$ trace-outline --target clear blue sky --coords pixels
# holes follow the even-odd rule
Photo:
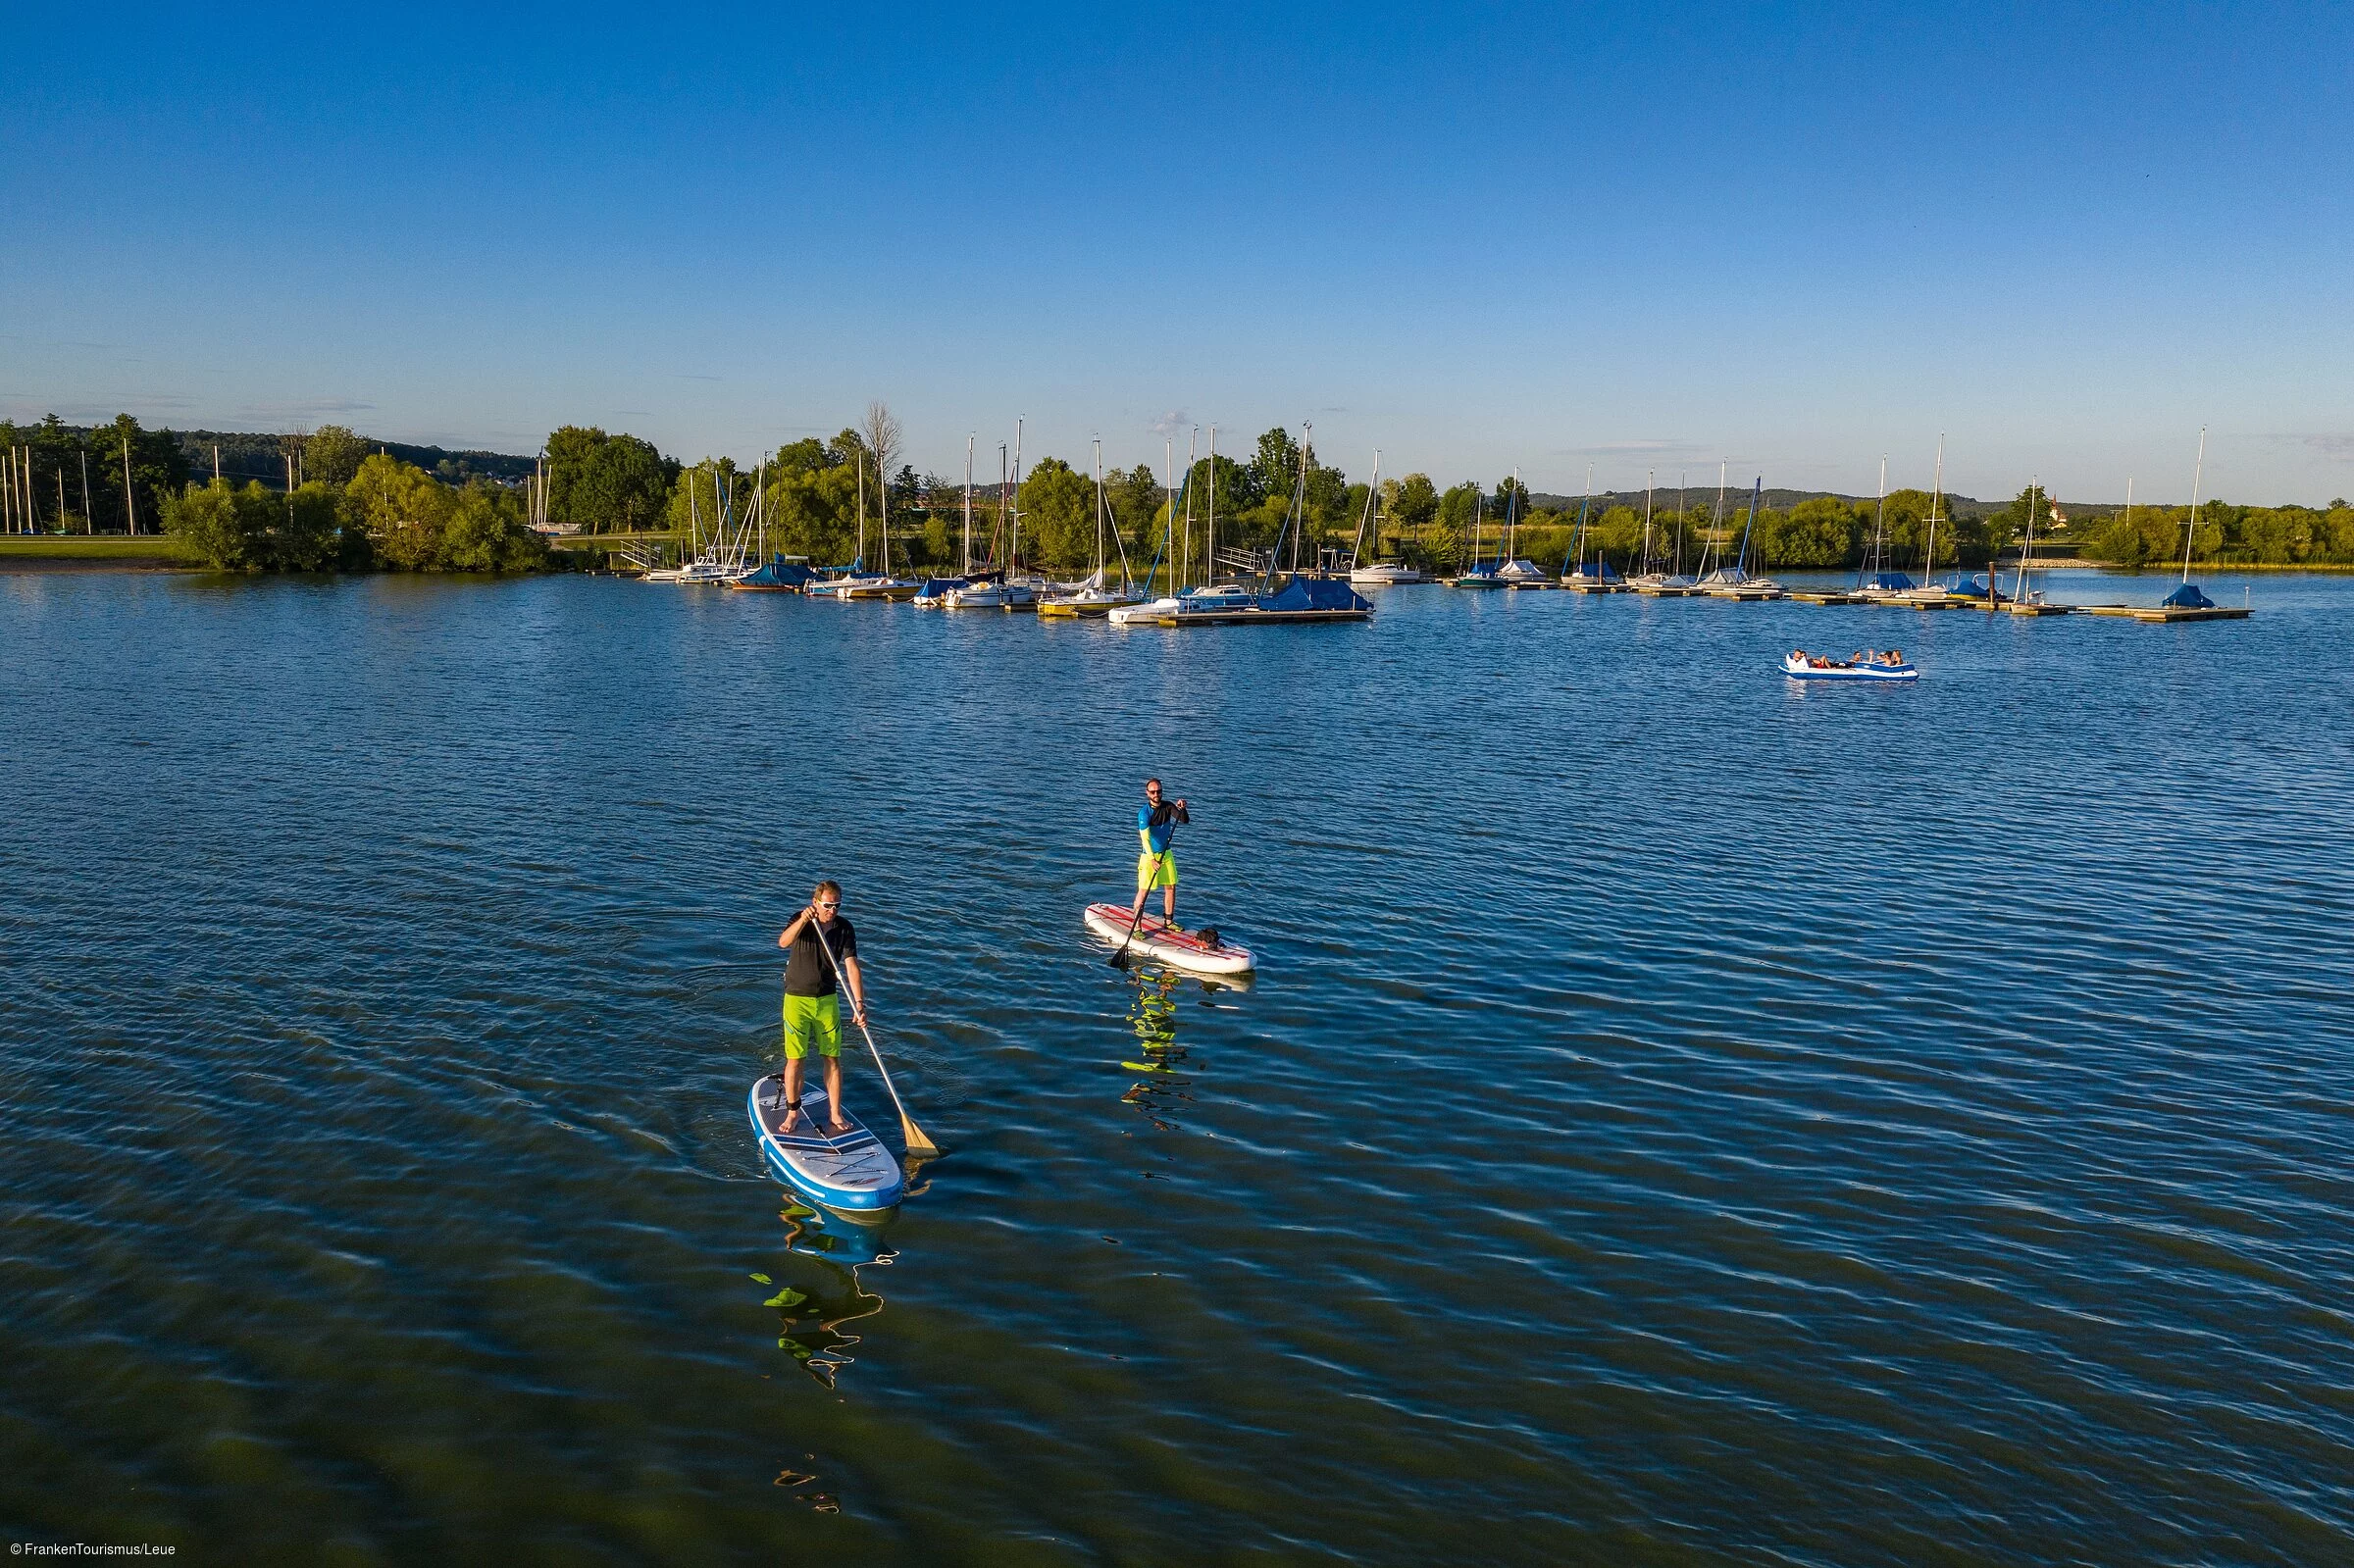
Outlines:
[[[1321,454],[1349,469],[1492,480],[1514,466],[1541,491],[1714,474],[1719,457],[1770,483],[1868,491],[1886,451],[1893,483],[1923,483],[1942,430],[1951,488],[2008,494],[2037,475],[2062,497],[2185,499],[2198,427],[2212,426],[2206,491],[2243,500],[2326,500],[2354,487],[2354,10],[2329,7],[1401,8],[1140,10],[830,9],[773,21],[691,9],[322,13],[39,10],[11,21],[0,129],[0,411],[266,430],[335,421],[384,436],[529,452],[560,422],[637,430],[682,457],[760,451],[848,423],[876,396],[902,415],[917,465],[950,471],[977,430],[985,471],[1022,414],[1028,454],[1160,463],[1162,428],[1217,424],[1228,451],[1270,425],[1313,420]]]

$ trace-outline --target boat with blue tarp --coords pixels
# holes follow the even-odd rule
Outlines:
[[[809,565],[806,558],[778,553],[768,562],[745,576],[726,582],[729,588],[740,591],[800,592],[817,580],[817,574]]]

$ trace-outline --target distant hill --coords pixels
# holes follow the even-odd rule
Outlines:
[[[1762,506],[1770,511],[1786,511],[1800,502],[1828,496],[1855,505],[1871,505],[1876,497],[1849,495],[1840,492],[1777,489],[1764,489]],[[1945,491],[1945,502],[1952,516],[1973,519],[2002,509],[2009,501],[1984,501]],[[1590,502],[1597,511],[1615,505],[1627,505],[1640,510],[1644,503],[1645,491],[1597,492]],[[1531,491],[1531,503],[1536,507],[1574,513],[1586,498]],[[1749,504],[1750,491],[1727,489],[1725,503],[1728,516],[1736,515]],[[1652,494],[1655,507],[1672,510],[1678,491],[1663,486]],[[1693,486],[1689,493],[1698,504],[1714,505],[1714,486]]]
[[[175,431],[188,460],[191,474],[202,480],[214,473],[215,450],[218,446],[222,478],[234,481],[257,480],[269,488],[283,488],[285,473],[278,433],[196,430]],[[446,482],[460,484],[477,478],[499,483],[514,483],[532,475],[535,459],[480,450],[456,450],[370,438],[371,444],[396,458],[431,472]]]

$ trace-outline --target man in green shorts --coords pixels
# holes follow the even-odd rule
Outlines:
[[[811,902],[780,936],[779,946],[790,950],[784,985],[783,1013],[786,1116],[780,1131],[790,1133],[800,1123],[804,1062],[812,1046],[823,1058],[829,1119],[826,1132],[839,1135],[850,1129],[842,1117],[841,1028],[836,963],[848,986],[854,1021],[863,1027],[863,988],[852,923],[838,915],[842,894],[839,885],[829,879],[816,885]]]
[[[1185,798],[1164,801],[1161,783],[1155,778],[1145,781],[1145,805],[1139,808],[1137,820],[1141,848],[1138,864],[1138,889],[1132,909],[1132,920],[1140,915],[1154,886],[1162,890],[1165,920],[1174,928],[1174,900],[1178,878],[1172,843],[1174,826],[1190,822]]]

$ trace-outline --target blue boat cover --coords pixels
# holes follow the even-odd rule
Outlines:
[[[742,580],[748,585],[765,587],[770,586],[800,587],[815,580],[817,575],[806,563],[789,562],[780,554],[768,564],[764,565]]]
[[[1893,572],[1881,572],[1872,574],[1864,580],[1860,586],[1887,592],[1899,592],[1912,590],[1917,585],[1907,574]]]
[[[938,598],[949,589],[970,586],[970,580],[961,577],[951,578],[926,578],[917,597]]]
[[[2214,607],[2214,603],[2195,585],[2184,582],[2160,602],[2162,608],[2203,609]]]
[[[1338,580],[1305,578],[1295,575],[1279,591],[1258,597],[1259,609],[1288,611],[1308,610],[1371,610],[1370,602],[1359,595],[1346,582]]]

